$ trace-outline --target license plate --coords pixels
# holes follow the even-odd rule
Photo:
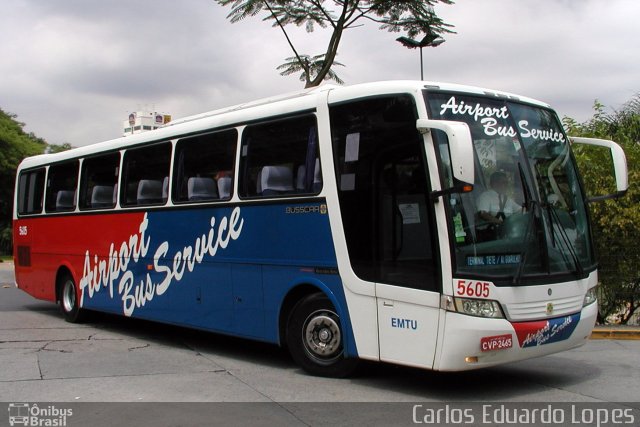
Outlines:
[[[481,351],[485,352],[490,351],[502,350],[510,348],[513,346],[513,339],[511,334],[506,334],[504,335],[485,337],[481,338],[480,345],[481,343]]]

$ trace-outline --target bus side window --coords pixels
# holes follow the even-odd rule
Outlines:
[[[121,206],[136,206],[159,205],[165,204],[167,199],[163,197],[163,182],[169,175],[171,152],[171,143],[165,142],[146,147],[127,150],[124,156],[122,180]]]
[[[88,158],[83,161],[81,177],[79,207],[83,209],[111,208],[115,207],[118,176],[118,170],[120,162],[120,153],[110,154]]]
[[[235,129],[203,134],[179,140],[176,146],[176,152],[174,169],[173,194],[173,203],[179,203],[190,202],[194,203],[212,201],[229,200],[232,195],[235,158],[238,135]]]
[[[21,173],[19,178],[18,197],[18,214],[22,215],[37,214],[42,212],[44,195],[45,171],[44,167],[36,170]]]
[[[75,210],[76,205],[77,187],[79,163],[77,160],[70,162],[54,165],[50,167],[47,181],[46,198],[46,212],[52,212],[71,211]]]
[[[240,184],[240,197],[276,197],[281,195],[316,194],[322,190],[322,181],[318,148],[316,119],[312,114],[304,116],[253,125],[248,126],[243,133]]]

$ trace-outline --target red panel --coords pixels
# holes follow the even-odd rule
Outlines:
[[[130,236],[137,234],[144,217],[144,213],[103,214],[71,215],[25,218],[14,221],[14,246],[24,251],[30,250],[30,266],[20,262],[16,263],[16,280],[20,288],[37,298],[55,301],[55,283],[57,273],[62,265],[69,269],[77,284],[82,276],[85,255],[88,250],[92,257],[96,255],[100,258],[108,257],[111,245],[119,245],[129,240]]]

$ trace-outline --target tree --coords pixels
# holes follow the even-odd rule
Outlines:
[[[563,121],[569,135],[611,139],[619,143],[625,151],[629,172],[629,189],[626,195],[622,198],[591,204],[590,209],[596,247],[599,255],[600,305],[600,321],[613,321],[626,324],[640,308],[640,253],[637,249],[637,243],[640,239],[640,188],[638,184],[640,180],[640,94],[637,94],[618,111],[607,113],[604,106],[595,100],[593,117],[582,124],[566,116]],[[579,165],[587,191],[593,194],[604,194],[613,192],[613,181],[610,166],[610,158],[599,151],[586,146],[574,145],[573,150]]]
[[[13,197],[16,170],[18,165],[25,157],[43,153],[47,146],[46,142],[31,133],[27,133],[23,130],[24,124],[17,121],[17,115],[9,114],[0,109],[0,250],[10,247]]]
[[[233,24],[266,11],[265,21],[273,21],[273,26],[281,29],[294,55],[278,68],[283,76],[301,72],[301,80],[305,82],[305,87],[317,87],[323,80],[331,79],[341,82],[332,68],[335,62],[343,32],[362,25],[362,21],[371,21],[390,32],[406,32],[411,39],[421,34],[432,36],[453,33],[451,25],[444,22],[434,12],[434,5],[438,3],[453,4],[453,0],[334,0],[330,1],[320,0],[214,0],[222,6],[232,6],[228,17]],[[289,23],[305,27],[307,32],[313,32],[316,26],[331,29],[331,34],[324,53],[313,55],[299,53],[285,28]]]
[[[52,144],[47,144],[47,146],[45,152],[49,154],[52,153],[57,153],[69,150],[73,148],[69,143],[63,143],[62,145]]]

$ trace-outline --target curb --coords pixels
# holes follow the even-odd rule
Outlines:
[[[629,340],[640,340],[640,328],[612,327],[596,327],[593,331],[589,339],[606,339]]]

